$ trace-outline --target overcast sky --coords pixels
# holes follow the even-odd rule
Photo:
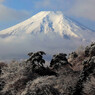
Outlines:
[[[2,30],[9,27],[14,25],[22,21],[23,21],[28,18],[41,11],[61,11],[66,15],[72,18],[81,23],[89,28],[93,29],[94,31],[95,29],[95,0],[0,0],[0,30]]]

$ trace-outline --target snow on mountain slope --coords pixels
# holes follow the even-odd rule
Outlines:
[[[10,55],[14,54],[18,54],[20,51],[20,54],[23,54],[25,51],[25,53],[31,50],[44,50],[50,53],[53,52],[53,53],[58,52],[62,52],[63,50],[68,51],[74,49],[80,45],[86,43],[93,41],[95,41],[95,33],[88,29],[83,26],[76,23],[72,20],[65,16],[64,16],[62,12],[44,11],[41,12],[35,15],[27,20],[16,25],[7,29],[0,31],[0,43],[1,45],[0,50],[4,50],[6,52],[10,51]],[[10,49],[6,49],[7,46]],[[11,51],[14,50],[15,48],[15,51]],[[17,47],[18,46],[20,47]],[[3,55],[3,52],[2,53]]]
[[[48,11],[44,11],[42,12],[41,12],[37,14],[29,19],[25,21],[10,28],[0,31],[0,35],[1,37],[16,36],[20,36],[26,34],[33,34],[33,33],[35,34],[39,32],[43,32],[44,34],[48,34],[52,32],[55,33],[59,34],[62,37],[66,36],[68,37],[81,38],[86,40],[88,35],[89,36],[91,35],[92,37],[91,32],[91,31],[82,26],[78,26],[78,25],[68,18],[64,16],[62,12],[52,12],[50,11],[46,12]]]

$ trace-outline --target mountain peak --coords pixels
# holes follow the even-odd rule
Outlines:
[[[4,30],[0,31],[0,54],[1,56],[6,55],[16,56],[16,55],[20,56],[25,54],[30,51],[36,51],[40,50],[45,51],[50,54],[53,54],[59,52],[67,52],[72,51],[78,47],[78,46],[83,45],[89,43],[87,42],[95,41],[95,33],[81,25],[77,23],[76,23],[71,19],[65,16],[64,15],[62,12],[58,11],[57,12],[51,11],[42,11],[28,19],[16,25]]]
[[[47,35],[48,37],[52,37],[52,35],[56,35],[54,36],[58,35],[64,38],[75,38],[85,40],[86,38],[87,40],[86,35],[90,34],[88,35],[91,35],[91,30],[88,29],[74,22],[74,21],[67,17],[63,15],[64,14],[60,11],[42,11],[37,14],[33,16],[27,20],[16,25],[7,29],[0,31],[0,37],[5,37],[16,36],[20,36],[24,34],[26,35],[27,33],[27,35],[32,34],[30,35],[39,34]]]
[[[60,11],[42,11],[38,13],[30,18],[30,19],[34,19],[32,18],[36,19],[39,18],[37,19],[42,19],[47,16],[56,16],[54,15],[58,16],[56,15],[61,16],[59,15],[63,16],[63,13]]]
[[[42,11],[37,14],[55,14],[53,13],[58,14],[63,14],[63,12],[61,11]]]

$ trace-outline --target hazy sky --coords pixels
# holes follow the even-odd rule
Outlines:
[[[28,18],[41,11],[63,11],[64,14],[72,18],[86,26],[94,30],[95,30],[95,0],[0,0],[0,30],[7,28],[20,22],[23,21]]]

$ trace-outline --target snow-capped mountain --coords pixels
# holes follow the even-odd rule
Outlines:
[[[39,50],[45,50],[45,51],[50,53],[55,52],[69,51],[76,48],[77,47],[85,43],[92,42],[90,41],[95,41],[95,32],[94,32],[79,24],[75,22],[69,18],[65,16],[64,16],[62,12],[44,11],[41,12],[35,15],[27,20],[16,25],[7,29],[0,31],[0,44],[4,46],[1,46],[0,51],[3,50],[7,52],[6,49],[6,47],[9,52],[10,50],[10,55],[13,54],[24,54],[22,53],[32,50],[30,51]],[[13,51],[15,50],[16,52]],[[3,55],[3,52],[2,53]]]

